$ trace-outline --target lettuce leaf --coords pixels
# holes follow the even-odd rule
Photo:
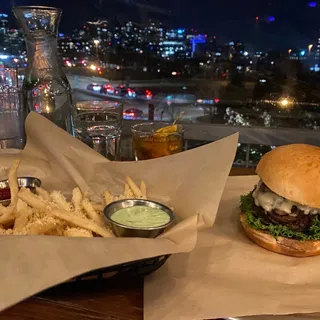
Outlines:
[[[291,230],[284,225],[275,225],[270,223],[268,224],[263,223],[261,219],[254,216],[252,196],[252,192],[244,196],[241,196],[240,203],[240,208],[242,213],[246,214],[248,225],[254,229],[258,230],[262,230],[272,235],[276,238],[280,236],[282,237],[295,239],[300,241],[313,240],[320,240],[320,221],[317,215],[314,219],[309,231],[305,232],[295,231]]]

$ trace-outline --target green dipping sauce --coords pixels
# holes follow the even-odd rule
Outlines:
[[[139,227],[143,228],[154,227],[158,227],[167,224],[170,220],[169,214],[162,210],[157,208],[153,208],[146,206],[131,206],[133,207],[124,208],[120,209],[112,214],[111,217],[112,220],[120,224],[132,227]]]

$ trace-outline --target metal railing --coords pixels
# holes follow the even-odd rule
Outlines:
[[[253,127],[233,126],[229,125],[209,124],[200,123],[198,124],[183,124],[185,128],[184,141],[185,139],[185,145],[184,149],[187,150],[193,147],[195,141],[199,141],[201,145],[204,144],[215,141],[236,133],[239,133],[239,142],[246,151],[244,162],[238,161],[234,165],[249,167],[256,165],[252,161],[250,151],[252,146],[256,145],[271,146],[277,146],[295,143],[303,143],[316,145],[320,146],[320,132],[313,130],[290,128],[273,128]],[[123,133],[123,141],[125,153],[129,156],[132,152],[131,130],[131,126],[135,124],[145,122],[140,120],[124,120]]]
[[[316,145],[320,146],[320,134],[319,130],[314,130],[299,128],[268,127],[258,126],[240,126],[228,124],[217,124],[205,122],[199,122],[197,123],[183,123],[185,130],[184,138],[185,142],[184,148],[185,150],[224,138],[235,133],[239,133],[239,142],[240,146],[245,153],[241,159],[236,159],[235,165],[249,167],[255,166],[257,159],[257,155],[255,160],[252,159],[252,150],[260,146],[277,146],[295,143],[303,143]],[[131,126],[135,124],[145,122],[142,120],[124,120],[123,137],[122,141],[123,149],[126,158],[130,158],[132,154]],[[101,98],[101,94],[90,93],[86,90],[73,89],[77,91],[83,92],[97,98]],[[109,96],[104,98],[115,101],[119,101],[119,97],[113,97]],[[176,113],[179,113],[179,104],[174,107]],[[153,101],[156,107],[158,101]],[[122,102],[126,102],[125,99],[121,99]],[[194,105],[189,108],[194,109]],[[233,104],[238,101],[232,101]]]

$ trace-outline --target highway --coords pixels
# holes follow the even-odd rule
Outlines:
[[[173,96],[171,100],[172,102],[168,102],[167,96],[160,94],[156,95],[153,100],[150,101],[141,99],[128,99],[111,95],[110,96],[90,91],[86,89],[87,85],[93,82],[100,83],[107,83],[102,78],[77,76],[78,77],[70,76],[68,78],[73,90],[73,103],[76,103],[80,101],[101,100],[121,101],[124,105],[124,111],[132,108],[141,110],[143,112],[143,116],[138,118],[135,117],[131,119],[138,119],[147,120],[148,116],[149,104],[151,103],[155,105],[155,120],[172,121],[183,112],[185,112],[181,120],[184,122],[195,123],[197,118],[203,115],[203,111],[199,109],[195,106],[195,97],[182,95]],[[147,83],[134,83],[134,87],[145,87]],[[163,85],[163,83],[152,82],[153,87]],[[118,83],[110,82],[114,86],[120,85]],[[174,85],[181,87],[182,84],[171,84],[169,85]],[[168,82],[164,85],[167,86]],[[150,87],[149,83],[147,87]]]

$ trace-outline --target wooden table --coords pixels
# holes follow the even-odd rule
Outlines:
[[[0,320],[8,319],[13,320],[93,320],[139,320],[143,319],[143,279],[126,281],[128,280],[101,279],[101,280],[84,281],[76,283],[66,283],[48,290],[39,295],[26,300],[0,314]],[[254,174],[254,169],[233,168],[230,175],[247,175]]]

